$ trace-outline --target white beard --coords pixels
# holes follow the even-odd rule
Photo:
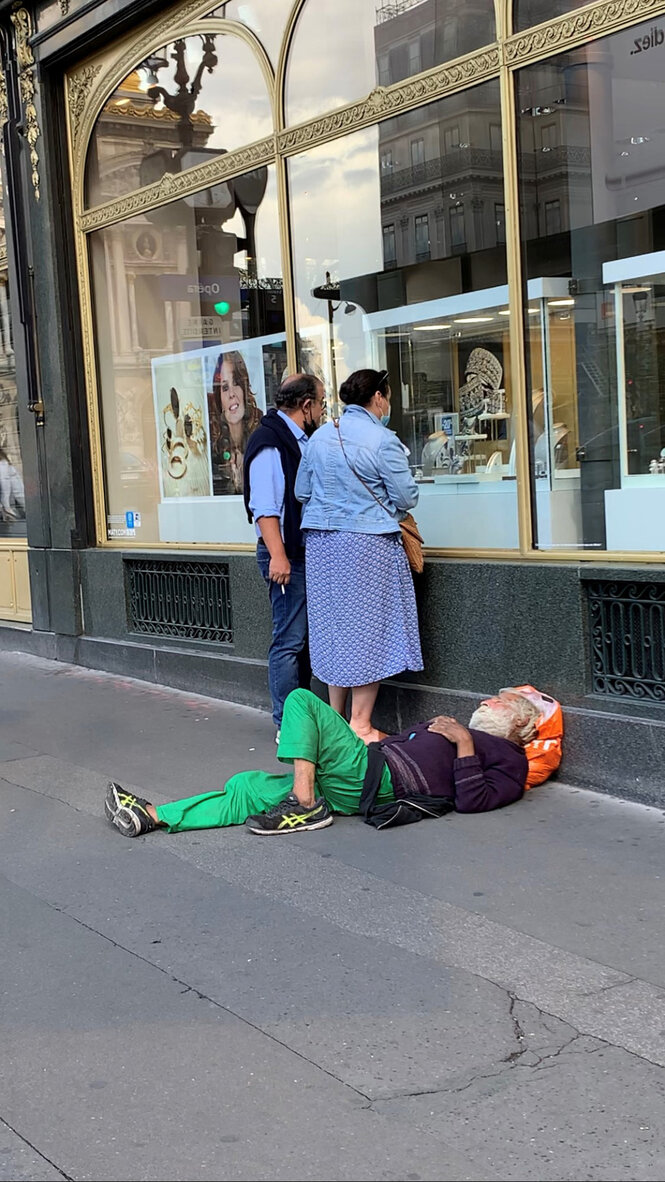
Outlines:
[[[497,737],[509,739],[513,730],[513,719],[509,710],[489,707],[481,704],[473,713],[469,722],[469,727]]]

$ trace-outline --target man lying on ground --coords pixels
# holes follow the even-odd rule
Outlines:
[[[468,729],[452,718],[442,715],[368,748],[338,713],[306,689],[295,689],[286,699],[277,759],[294,767],[291,775],[248,770],[230,777],[223,789],[156,806],[113,783],[108,785],[104,813],[122,834],[131,838],[163,826],[169,833],[247,823],[252,833],[264,835],[321,829],[333,823],[333,813],[356,814],[360,811],[371,768],[375,776],[373,809],[384,810],[393,802],[422,802],[424,815],[441,815],[453,808],[466,813],[487,811],[508,805],[523,796],[529,764],[523,747],[536,736],[540,708],[518,690],[505,690],[485,701],[473,712]]]

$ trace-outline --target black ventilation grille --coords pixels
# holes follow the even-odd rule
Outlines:
[[[595,692],[608,696],[665,702],[665,584],[624,581],[594,581],[587,584],[590,618],[593,688]]]
[[[132,632],[221,643],[232,643],[233,635],[228,564],[184,561],[140,560],[125,560],[128,583],[130,628]]]

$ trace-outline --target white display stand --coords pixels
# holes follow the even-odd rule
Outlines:
[[[621,551],[665,551],[665,490],[661,483],[652,488],[635,487],[604,491],[607,549]]]
[[[254,526],[248,523],[242,495],[205,498],[187,499],[180,502],[175,498],[160,502],[158,506],[159,538],[163,542],[171,542],[199,544],[206,543],[232,544],[257,542]]]

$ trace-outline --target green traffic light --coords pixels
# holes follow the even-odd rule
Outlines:
[[[226,301],[222,300],[214,304],[214,310],[218,315],[223,316],[227,314],[230,310],[230,304]]]

